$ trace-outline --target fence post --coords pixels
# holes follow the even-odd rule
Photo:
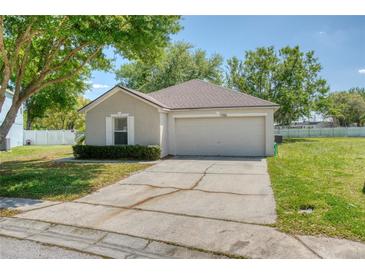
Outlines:
[[[65,145],[65,132],[63,129],[62,134],[62,145]]]

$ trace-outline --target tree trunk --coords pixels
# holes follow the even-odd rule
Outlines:
[[[33,119],[32,119],[29,111],[27,111],[26,126],[26,130],[31,130],[32,126]]]
[[[1,113],[3,105],[5,101],[6,97],[5,98],[5,93],[2,95],[0,95],[0,113]]]
[[[21,105],[21,103],[13,103],[6,115],[4,120],[0,127],[0,144],[4,144],[5,142],[6,137],[9,132],[11,127],[15,121],[17,114],[18,111]]]

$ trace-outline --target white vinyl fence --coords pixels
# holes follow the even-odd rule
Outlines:
[[[301,128],[279,129],[275,129],[275,135],[281,135],[285,138],[291,138],[291,137],[295,138],[306,137],[304,138],[311,137],[365,137],[365,127],[339,127],[335,128]]]
[[[76,132],[71,130],[24,130],[24,135],[23,141],[24,145],[27,144],[27,140],[30,140],[31,145],[71,145],[75,144],[75,142]]]

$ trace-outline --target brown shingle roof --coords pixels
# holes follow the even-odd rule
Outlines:
[[[161,107],[165,108],[169,108],[168,106],[150,96],[151,92],[150,94],[148,94],[138,91],[121,86],[118,86],[121,88],[135,95],[144,99]]]
[[[147,94],[118,85],[114,87],[83,107],[78,111],[82,112],[85,111],[89,108],[95,106],[99,101],[103,101],[105,97],[117,87],[162,108],[174,110],[175,109],[188,109],[211,108],[253,107],[269,107],[278,106],[277,104],[237,91],[232,90],[216,85],[200,80],[191,80],[186,82],[157,91],[153,92]]]
[[[255,107],[263,107],[278,106],[277,104],[237,91],[232,90],[200,80],[191,80],[186,82],[147,94],[148,98],[149,97],[170,109],[187,109],[208,108]]]

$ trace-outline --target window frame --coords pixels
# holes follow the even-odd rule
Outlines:
[[[114,116],[116,117],[112,117],[112,141],[113,145],[128,145],[129,142],[128,137],[128,116]],[[118,132],[122,132],[127,134],[127,142],[124,144],[115,144],[115,133]],[[127,125],[126,130],[123,130],[115,129],[115,119],[125,119]]]

